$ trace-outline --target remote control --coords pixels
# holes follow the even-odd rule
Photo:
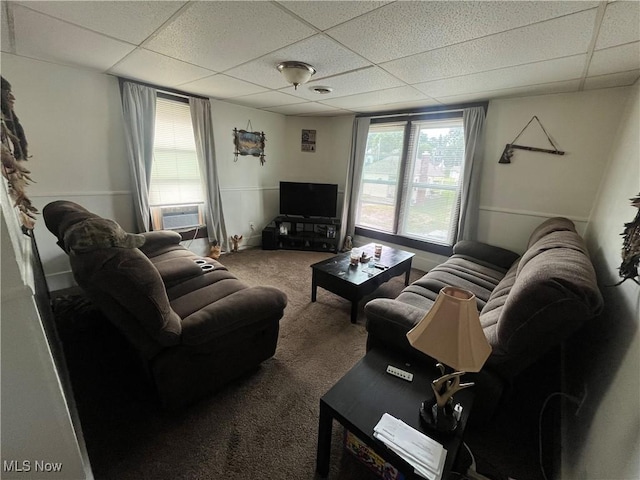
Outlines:
[[[413,378],[413,374],[411,373],[398,368],[391,365],[388,365],[386,372],[392,375],[400,378],[407,381],[411,382]]]

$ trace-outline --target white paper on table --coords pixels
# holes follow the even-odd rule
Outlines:
[[[430,479],[437,480],[441,477],[443,468],[447,453],[441,444],[409,426],[405,423],[386,413],[374,428],[374,436],[382,441],[415,468],[418,473]]]

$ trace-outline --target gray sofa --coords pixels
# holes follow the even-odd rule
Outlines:
[[[407,287],[394,299],[374,299],[365,305],[368,333],[367,348],[389,348],[403,351],[419,361],[434,361],[411,347],[406,338],[406,332],[421,319],[433,304],[441,288],[449,285],[463,288],[475,293],[481,323],[492,352],[480,373],[468,374],[464,378],[476,381],[476,399],[474,410],[480,410],[485,417],[490,416],[499,402],[504,389],[516,376],[573,333],[586,321],[600,313],[603,302],[596,280],[595,273],[583,240],[576,232],[573,222],[565,218],[557,217],[545,221],[532,232],[525,253],[521,256],[508,250],[478,242],[462,241],[456,244],[450,258]]]
[[[239,280],[221,263],[210,258],[198,256],[180,245],[181,235],[171,231],[156,231],[138,235],[126,233],[113,221],[99,217],[73,202],[57,201],[47,205],[42,211],[48,229],[58,238],[58,244],[69,256],[74,278],[89,298],[124,335],[137,351],[165,407],[176,408],[189,404],[251,370],[274,354],[277,343],[280,319],[288,300],[284,293],[272,287],[250,287]]]

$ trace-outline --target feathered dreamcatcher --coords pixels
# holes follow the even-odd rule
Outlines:
[[[619,268],[619,274],[623,279],[614,286],[619,285],[629,279],[640,285],[637,279],[639,275],[638,269],[640,261],[640,194],[631,200],[631,205],[639,209],[633,221],[624,224],[625,228],[621,235],[624,237],[622,252],[622,262]]]
[[[18,210],[22,225],[29,230],[33,230],[38,211],[32,204],[31,200],[27,197],[25,189],[28,184],[33,182],[29,175],[30,171],[24,166],[28,158],[26,137],[20,122],[13,109],[15,99],[11,91],[11,84],[1,76],[1,153],[2,175],[7,179],[9,194],[14,202],[14,205]]]

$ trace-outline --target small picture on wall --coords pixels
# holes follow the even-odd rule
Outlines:
[[[301,147],[301,151],[306,152],[316,152],[316,130],[306,130],[302,129]]]
[[[264,151],[265,147],[265,136],[264,132],[253,132],[245,130],[240,130],[234,129],[233,133],[235,150],[234,153],[236,162],[238,155],[244,156],[248,155],[258,157],[260,158],[260,163],[265,164],[265,155]]]

